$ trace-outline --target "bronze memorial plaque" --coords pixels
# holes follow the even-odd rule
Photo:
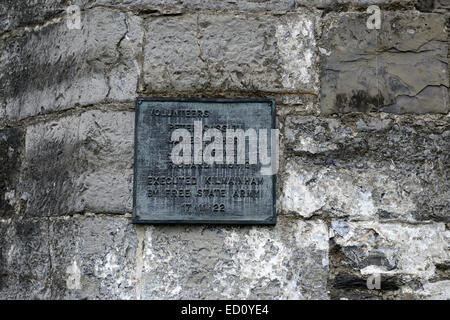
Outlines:
[[[138,98],[136,102],[133,223],[205,223],[228,224],[276,224],[275,202],[276,174],[278,167],[278,132],[275,127],[275,102],[269,99],[202,99]]]

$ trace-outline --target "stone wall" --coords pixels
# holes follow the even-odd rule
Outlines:
[[[450,299],[450,165],[449,44],[450,4],[448,0],[236,0],[232,1],[210,0],[1,0],[0,7],[0,299],[264,299]],[[278,219],[276,227],[246,226],[165,226],[131,224],[133,163],[134,100],[136,96],[205,97],[267,97],[276,99],[277,122],[281,132],[281,167],[278,173],[277,207]],[[368,30],[366,8],[374,3],[382,9],[381,29]],[[66,7],[77,4],[81,10],[81,29],[68,29]],[[369,290],[365,280],[381,273],[381,289]]]

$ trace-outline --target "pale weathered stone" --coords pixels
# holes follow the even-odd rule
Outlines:
[[[51,284],[51,299],[131,299],[136,298],[136,282],[135,267],[137,240],[135,228],[131,223],[131,219],[112,217],[75,217],[71,218],[57,219],[50,223],[50,253],[52,265]]]
[[[123,213],[131,211],[132,201],[132,176],[134,115],[130,112],[113,112],[89,111],[77,116],[70,116],[57,120],[31,126],[27,129],[26,142],[24,182],[24,190],[29,196],[25,214],[32,216],[52,216],[76,212],[89,211],[111,213]]]
[[[147,299],[322,299],[327,297],[326,284],[328,269],[328,231],[325,223],[312,221],[308,222],[280,217],[275,227],[251,227],[185,226],[147,227],[143,243],[142,298]]]
[[[304,115],[320,115],[320,104],[316,95],[303,94],[301,95],[278,95],[273,97],[276,101],[276,109],[277,115],[280,120],[284,118],[287,114]],[[284,121],[280,121],[282,123],[277,127],[281,128]]]
[[[86,11],[82,15],[82,29],[68,29],[65,21],[38,28],[21,36],[7,39],[0,59],[0,96],[4,96],[6,117],[10,119],[20,119],[40,113],[44,114],[53,111],[105,101],[129,101],[135,98],[139,71],[138,57],[141,51],[140,46],[141,36],[138,18],[118,11],[103,8]]]
[[[407,281],[414,279],[421,279],[424,283],[435,275],[436,264],[450,260],[450,232],[445,229],[445,225],[441,223],[432,224],[412,225],[393,223],[365,222],[347,222],[345,231],[340,230],[333,224],[334,240],[340,247],[347,259],[345,262],[351,267],[361,272],[362,275],[377,274],[402,276]]]
[[[421,299],[434,300],[450,300],[450,280],[445,280],[443,281],[435,282],[431,283],[427,283],[423,286],[423,290],[416,292],[413,290],[404,290],[408,293],[416,296]]]
[[[24,147],[24,135],[23,130],[16,128],[8,128],[4,129],[0,129],[0,208],[0,219],[14,215],[14,207],[18,197],[18,184],[21,166],[21,157]]]
[[[446,113],[449,109],[448,89],[449,85],[448,62],[447,58],[448,52],[447,36],[445,30],[445,19],[443,15],[414,13],[397,13],[383,12],[381,30],[369,30],[366,25],[367,15],[351,13],[329,15],[325,21],[322,38],[320,43],[322,64],[321,79],[321,108],[324,113],[336,113],[358,111],[383,111],[397,113]]]
[[[0,222],[0,239],[2,243],[0,253],[0,299],[131,299],[136,297],[135,269],[136,249],[137,242],[135,230],[129,219],[110,217],[68,217],[47,221],[25,220],[18,222]]]
[[[0,238],[2,241],[1,248],[2,256],[0,260],[1,267],[0,270],[1,274],[0,299],[46,299],[50,298],[49,280],[51,273],[51,267],[49,257],[49,226],[48,221],[43,220],[41,221],[18,221],[0,222],[2,234]]]
[[[440,296],[436,292],[438,288],[445,289],[446,276],[441,274],[442,266],[448,265],[448,259],[450,254],[449,239],[450,234],[443,223],[423,224],[391,223],[384,223],[375,221],[353,222],[344,218],[331,220],[329,260],[330,264],[330,271],[328,283],[330,290],[330,298],[335,299],[420,299]],[[445,297],[445,290],[439,294]]]
[[[449,173],[450,149],[449,142],[450,126],[448,117],[423,117],[419,120],[412,116],[367,116],[335,118],[324,118],[289,116],[285,122],[286,156],[293,158],[286,164],[283,186],[282,209],[287,212],[294,212],[305,217],[316,215],[348,216],[355,219],[399,219],[404,221],[429,220],[449,222],[448,210],[450,195]]]
[[[314,47],[315,43],[314,17],[306,14],[295,14],[282,16],[260,15],[256,16],[230,15],[189,14],[181,16],[147,19],[146,30],[144,72],[145,88],[146,92],[191,91],[207,90],[216,92],[225,91],[299,92],[314,92],[317,88],[317,74],[315,70],[316,55]]]

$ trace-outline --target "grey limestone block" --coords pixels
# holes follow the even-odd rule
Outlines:
[[[23,178],[23,188],[27,201],[25,213],[28,216],[56,216],[79,212],[125,213],[131,212],[132,200],[132,182],[134,113],[123,111],[106,112],[96,110],[30,126],[27,130]]]
[[[327,299],[328,247],[328,229],[325,223],[318,221],[304,221],[281,217],[275,227],[269,227],[165,226],[148,226],[143,235],[142,289],[141,298],[146,299]]]
[[[298,214],[303,217],[320,216],[345,216],[355,219],[374,220],[429,221],[450,222],[448,213],[450,188],[449,179],[450,151],[449,141],[450,128],[448,116],[400,116],[377,114],[363,115],[359,114],[336,117],[287,116],[284,127],[285,167],[281,178],[283,189],[280,201],[284,212]]]
[[[5,128],[0,130],[0,188],[0,219],[10,217],[15,214],[15,206],[20,195],[19,194],[20,190],[18,190],[20,172],[22,165],[22,159],[24,147],[24,131],[20,128]]]
[[[42,114],[69,109],[79,106],[111,101],[122,102],[135,99],[139,74],[140,44],[142,39],[139,18],[131,14],[104,8],[96,8],[81,13],[81,29],[69,29],[65,20],[41,26],[4,40],[0,58],[0,96],[4,109],[2,117],[9,121],[22,119]]]
[[[250,92],[288,92],[293,93],[316,92],[318,88],[318,72],[316,67],[315,28],[315,15],[300,12],[299,13],[276,16],[265,14],[252,15],[234,14],[188,14],[180,16],[166,16],[145,20],[146,38],[144,50],[144,72],[145,92],[154,93],[183,92]]]
[[[371,30],[366,27],[367,14],[351,13],[330,14],[324,21],[322,37],[319,47],[321,54],[321,109],[324,114],[352,112],[382,111],[393,113],[447,113],[449,109],[448,43],[444,15],[414,12],[388,12],[382,11],[381,30]]]

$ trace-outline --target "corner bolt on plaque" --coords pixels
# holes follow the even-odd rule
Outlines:
[[[278,134],[275,123],[275,102],[269,99],[183,99],[161,98],[136,98],[134,168],[133,223],[203,223],[226,224],[276,224],[275,202],[276,176],[278,165]]]

